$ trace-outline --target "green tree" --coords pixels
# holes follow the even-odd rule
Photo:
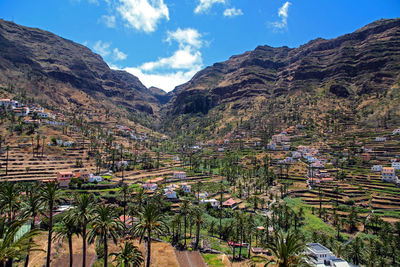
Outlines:
[[[9,221],[13,221],[14,219],[15,213],[18,209],[19,207],[19,203],[20,193],[21,193],[19,185],[16,183],[7,182],[3,182],[2,184],[1,182],[0,193],[0,204],[1,210],[2,210],[7,213],[7,217]]]
[[[73,254],[72,237],[75,235],[79,235],[80,231],[79,227],[73,217],[75,214],[71,212],[68,212],[63,218],[60,223],[56,224],[54,228],[55,233],[54,238],[54,240],[59,240],[62,242],[66,239],[68,243],[69,253],[69,266],[72,267],[73,265]]]
[[[274,259],[271,260],[265,265],[274,264],[279,267],[309,266],[313,266],[306,262],[312,260],[312,256],[306,253],[306,245],[296,234],[289,232],[286,235],[279,231],[273,242],[268,243],[266,247],[270,250]]]
[[[82,259],[82,266],[85,267],[86,265],[87,238],[87,226],[93,217],[95,202],[96,204],[93,194],[77,194],[74,198],[75,207],[73,209],[74,218],[75,222],[80,228],[80,234],[82,237],[82,248],[83,252]]]
[[[48,244],[46,260],[46,267],[50,267],[51,247],[52,243],[53,223],[53,211],[56,205],[56,201],[60,199],[61,197],[61,191],[59,191],[59,188],[58,183],[54,182],[47,182],[41,189],[41,195],[44,202],[47,208],[49,215],[48,237]]]
[[[32,230],[24,234],[18,238],[17,235],[18,232],[21,228],[28,220],[15,220],[12,222],[7,222],[6,218],[0,218],[0,267],[4,267],[7,261],[11,261],[16,258],[26,255],[29,250],[34,251],[38,250],[36,244],[32,240],[35,236],[39,234],[37,229]]]
[[[201,226],[204,222],[203,215],[204,211],[200,208],[196,207],[197,208],[194,208],[192,213],[193,215],[193,219],[196,226],[196,240],[194,248],[195,250],[199,248],[198,247],[199,243]]]
[[[140,237],[140,243],[146,236],[147,244],[147,252],[146,267],[150,267],[151,253],[151,234],[160,234],[164,232],[167,228],[165,221],[164,215],[157,205],[151,202],[148,202],[141,213],[139,213],[139,220],[137,224],[132,228],[132,235]]]
[[[136,246],[129,242],[125,242],[123,247],[120,244],[120,252],[115,253],[111,253],[110,255],[115,257],[113,261],[117,263],[117,267],[139,267],[143,263],[144,259],[142,254]]]
[[[35,184],[29,185],[26,192],[26,195],[23,197],[21,205],[22,209],[22,213],[23,217],[30,220],[31,222],[31,230],[34,230],[36,228],[35,223],[37,216],[41,214],[44,210],[44,205],[42,197],[41,197],[39,184]],[[30,251],[29,249],[25,260],[25,267],[28,267]]]
[[[108,239],[111,238],[116,245],[118,236],[119,238],[119,233],[124,230],[124,225],[119,219],[115,207],[110,205],[103,204],[96,207],[95,211],[95,215],[92,222],[92,227],[88,234],[88,242],[92,243],[96,240],[97,244],[103,244],[104,248],[104,267],[108,267]]]

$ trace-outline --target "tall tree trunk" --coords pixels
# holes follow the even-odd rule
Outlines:
[[[87,234],[86,232],[87,228],[86,230],[87,223],[85,220],[82,226],[82,248],[83,252],[82,259],[82,267],[86,267],[86,249],[87,251],[86,247],[87,245],[86,238],[86,234]]]
[[[47,254],[46,263],[46,267],[50,267],[51,248],[52,235],[53,229],[53,204],[51,201],[49,207],[50,212],[49,219],[49,223],[48,240],[48,245]]]
[[[186,248],[187,243],[186,241],[186,237],[187,223],[187,216],[185,212],[184,223],[184,247]]]
[[[70,236],[68,237],[69,253],[69,266],[72,267],[73,267],[73,251],[72,240],[72,236]]]
[[[108,265],[108,249],[107,238],[107,234],[105,234],[104,239],[104,267],[107,267]]]
[[[148,230],[147,243],[147,258],[146,267],[150,267],[151,253],[151,232],[152,231]]]
[[[197,223],[196,232],[196,237],[195,250],[199,249],[198,248],[199,243],[200,229],[200,225],[201,224]]]
[[[8,168],[9,154],[9,148],[7,147],[6,162],[6,177],[8,174]]]

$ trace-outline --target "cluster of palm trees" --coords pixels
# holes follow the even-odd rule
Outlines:
[[[140,241],[145,240],[147,244],[147,260],[146,266],[150,266],[151,244],[152,236],[161,234],[168,230],[164,215],[156,201],[149,201],[143,204],[143,209],[137,212],[138,222],[132,225],[126,225],[120,218],[121,210],[115,205],[98,202],[93,194],[78,194],[67,197],[59,188],[56,182],[20,184],[3,181],[0,185],[0,266],[10,266],[14,260],[25,260],[25,266],[28,266],[30,253],[38,249],[35,237],[47,229],[46,267],[50,266],[51,262],[52,248],[53,241],[67,241],[69,250],[69,265],[73,267],[73,236],[79,237],[82,241],[82,266],[86,266],[87,244],[96,243],[96,247],[101,248],[104,261],[104,266],[108,266],[108,258],[109,254],[108,241],[112,240],[115,244],[124,242],[120,252],[112,254],[118,266],[139,266],[144,260],[140,251],[132,243],[133,238],[139,237]],[[54,211],[61,202],[72,202],[71,208],[55,217]],[[40,217],[42,225],[36,224]],[[21,237],[17,235],[22,231]],[[23,231],[24,227],[29,230]]]

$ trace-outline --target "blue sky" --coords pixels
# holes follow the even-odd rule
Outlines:
[[[230,56],[243,53],[261,45],[296,47],[318,37],[327,38],[334,38],[340,35],[351,32],[377,19],[400,17],[400,0],[292,0],[288,1],[274,0],[41,0],[37,1],[21,0],[0,0],[0,17],[27,26],[45,29],[63,37],[85,45],[101,55],[111,68],[124,69],[137,76],[147,86],[156,86],[167,91],[187,81],[199,70],[214,63],[227,60]]]

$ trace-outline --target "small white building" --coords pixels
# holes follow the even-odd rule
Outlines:
[[[395,168],[391,167],[383,167],[382,172],[382,181],[394,183],[398,183],[399,182],[397,177],[396,175]]]
[[[377,172],[378,172],[382,171],[383,167],[382,165],[373,165],[371,168],[372,171]]]
[[[14,108],[13,111],[17,117],[18,116],[23,117],[29,115],[30,111],[29,107],[17,107],[19,108]]]
[[[182,185],[181,183],[181,187],[184,193],[191,193],[191,186],[186,184],[187,183],[183,183]]]
[[[197,197],[195,198],[203,199],[203,200],[207,198],[209,194],[207,192],[203,192],[199,193],[196,192],[195,196]]]
[[[377,142],[382,142],[386,141],[386,137],[376,137],[375,140]]]
[[[392,162],[392,167],[396,170],[400,170],[400,162]]]
[[[270,142],[267,146],[268,149],[272,150],[276,150],[276,143],[274,142]]]
[[[177,196],[175,191],[171,190],[170,190],[166,192],[165,192],[164,196],[168,199],[177,199]]]
[[[318,243],[308,243],[307,246],[306,251],[310,254],[316,258],[313,261],[314,264],[318,266],[320,264],[329,264],[331,260],[335,260],[337,258],[336,257],[329,249],[322,245]]]
[[[218,208],[219,204],[219,201],[215,199],[203,199],[199,202],[202,203],[210,203],[213,208]]]
[[[144,190],[148,190],[155,191],[158,187],[158,185],[156,184],[146,183],[142,185],[142,187]]]
[[[178,179],[182,179],[186,178],[186,172],[180,171],[178,172],[174,172],[173,174],[173,178]]]
[[[100,176],[96,176],[92,174],[89,174],[88,182],[89,181],[91,183],[98,182],[96,183],[102,182],[103,178]]]

